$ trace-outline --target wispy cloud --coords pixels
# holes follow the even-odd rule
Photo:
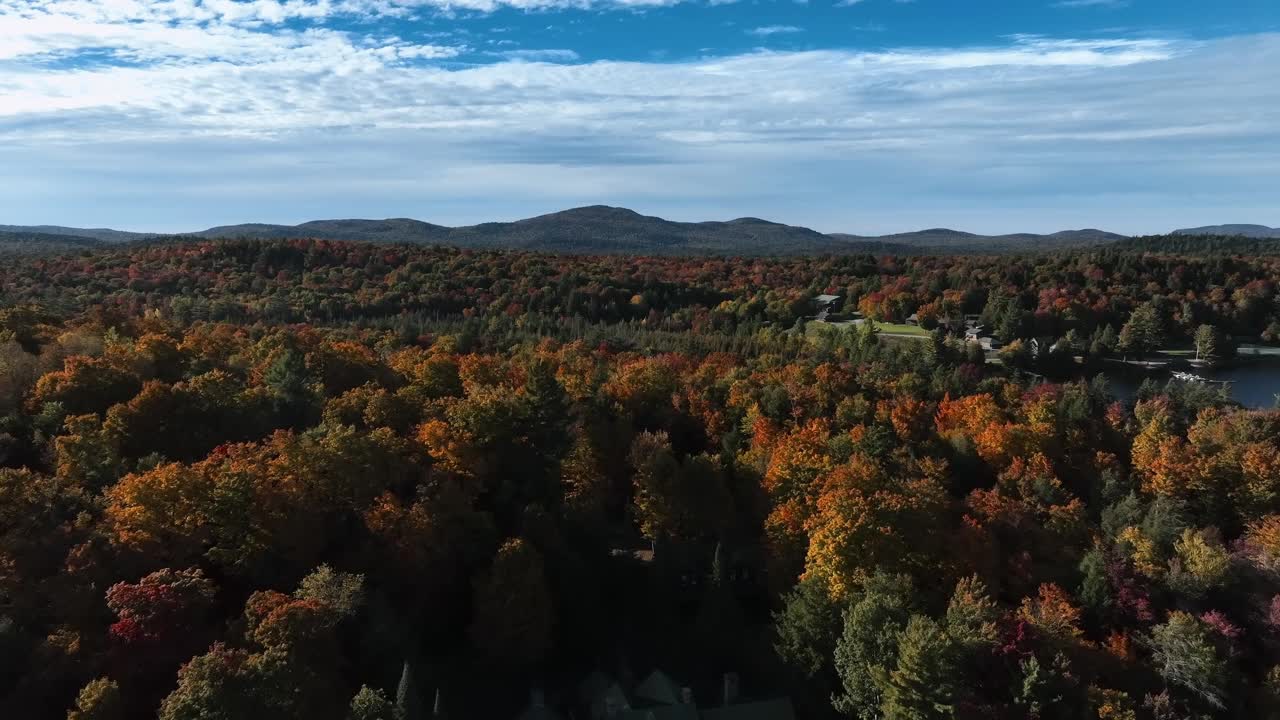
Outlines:
[[[747,30],[747,34],[765,37],[780,34],[790,34],[802,32],[802,28],[796,26],[786,25],[770,25],[766,26],[757,27]]]
[[[569,49],[514,49],[491,54],[509,59],[535,62],[539,61],[548,62],[570,62],[577,61],[580,57],[578,53]]]
[[[1055,7],[1066,8],[1108,7],[1111,8],[1126,7],[1130,5],[1130,0],[1059,0],[1051,4]]]

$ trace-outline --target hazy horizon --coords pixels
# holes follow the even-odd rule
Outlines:
[[[771,222],[812,229],[822,233],[873,236],[904,234],[934,229],[945,229],[990,236],[1028,233],[1039,234],[1084,230],[1098,230],[1133,236],[1166,234],[1178,230],[1217,225],[1253,225],[1276,227],[1273,223],[1229,220],[1218,222],[1197,223],[1127,233],[1107,226],[1081,224],[1045,229],[1028,229],[1019,227],[994,231],[975,230],[970,226],[943,223],[925,224],[881,231],[865,231],[858,229],[826,228],[802,221],[791,221],[751,214],[727,216],[698,216],[694,210],[688,215],[669,215],[626,206],[614,205],[647,216],[655,216],[669,221],[690,223],[705,222],[722,222],[752,217]],[[280,221],[251,218],[207,223],[196,226],[168,226],[154,227],[143,224],[121,225],[87,224],[71,224],[60,222],[0,222],[0,225],[31,227],[49,226],[94,230],[106,229],[129,232],[163,234],[179,234],[199,232],[218,227],[255,224],[287,226],[294,226],[313,221],[342,220],[354,219],[369,220],[410,219],[443,226],[452,227],[470,226],[490,222],[511,222],[591,206],[580,205],[509,217],[487,217],[455,222],[444,222],[437,219],[401,214],[374,216],[339,215]],[[590,205],[609,205],[606,203],[594,203]]]

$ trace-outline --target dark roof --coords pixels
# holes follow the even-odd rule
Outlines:
[[[618,683],[612,682],[606,687],[597,689],[593,695],[583,701],[588,705],[592,719],[602,718],[606,716],[611,707],[619,711],[628,711],[631,706],[626,693]]]
[[[681,703],[682,687],[660,670],[655,669],[636,687],[634,694],[637,698],[664,705],[676,705]]]

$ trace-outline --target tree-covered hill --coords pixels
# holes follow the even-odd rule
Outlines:
[[[1176,230],[1172,234],[1179,235],[1216,236],[1239,236],[1255,238],[1280,238],[1280,228],[1274,228],[1262,225],[1250,224],[1226,224]]]
[[[139,240],[154,236],[154,233],[143,233],[123,231],[104,228],[80,228],[50,225],[25,226],[5,225],[0,225],[0,232],[25,233],[33,233],[49,235],[85,237],[101,241],[105,243],[121,243]]]
[[[23,228],[32,232],[81,235],[114,243],[134,241],[175,242],[197,238],[244,238],[267,239],[309,238],[384,243],[406,243],[489,249],[516,249],[579,254],[771,256],[872,253],[906,255],[919,254],[968,254],[1036,252],[1106,245],[1123,237],[1097,230],[1068,231],[1049,235],[1023,234],[988,236],[939,229],[877,237],[821,233],[811,229],[749,217],[717,222],[676,222],[618,207],[589,206],[511,222],[490,222],[472,226],[450,227],[404,218],[377,220],[351,219],[310,221],[298,225],[246,224],[220,226],[197,232],[167,236],[55,227]]]
[[[23,231],[9,232],[0,230],[0,255],[48,254],[53,253],[76,252],[101,247],[105,244],[95,238],[61,234],[54,234]]]
[[[940,228],[881,236],[832,235],[853,242],[878,242],[896,246],[904,246],[921,253],[942,254],[1026,253],[1101,246],[1123,240],[1125,236],[1093,229],[1060,232],[1049,234],[1022,233],[1002,235],[982,235],[947,229]]]
[[[724,222],[682,223],[644,215],[622,208],[593,205],[512,222],[495,222],[452,228],[407,219],[314,221],[295,226],[249,225],[218,227],[194,235],[207,238],[247,237],[262,238],[309,237],[328,239],[435,244],[469,248],[516,249],[585,254],[700,255],[782,255],[856,252],[873,250],[910,252],[910,248],[877,242],[845,241],[805,228],[747,218]]]
[[[1202,255],[1213,254],[1236,255],[1273,255],[1280,254],[1280,235],[1272,237],[1239,235],[1206,235],[1182,233],[1168,235],[1136,237],[1123,240],[1112,246],[1117,251],[1141,251],[1163,253],[1196,254]]]

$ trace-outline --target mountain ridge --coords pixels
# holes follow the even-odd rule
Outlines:
[[[0,255],[21,254],[42,254],[88,250],[109,246],[102,241],[91,237],[65,234],[35,232],[19,230],[14,231],[0,230]]]
[[[954,253],[969,254],[1049,251],[1108,245],[1129,237],[1092,228],[1043,234],[1025,233],[986,235],[940,227],[911,232],[880,235],[827,233],[750,216],[721,221],[680,222],[643,214],[627,208],[592,204],[508,222],[490,222],[452,227],[409,218],[312,220],[295,225],[256,223],[225,225],[188,233],[163,234],[130,232],[104,228],[84,229],[52,225],[30,226],[0,225],[0,234],[38,236],[45,245],[57,246],[56,237],[76,238],[61,244],[71,247],[91,247],[93,243],[112,245],[136,241],[229,238],[287,239],[306,238],[387,243],[437,244],[480,249],[504,248],[579,254],[740,255],[846,254],[864,252],[891,254]],[[1280,231],[1260,225],[1224,225],[1178,230],[1173,234],[1206,235],[1238,234],[1248,237],[1277,237]]]
[[[51,225],[20,226],[16,225],[0,225],[0,232],[15,234],[35,234],[53,236],[66,236],[87,238],[110,243],[127,242],[155,237],[154,233],[141,233],[117,230],[106,228],[79,228]]]
[[[1254,238],[1280,238],[1280,228],[1274,228],[1263,225],[1249,224],[1223,224],[1175,230],[1170,234],[1177,235],[1220,236],[1234,236]]]

